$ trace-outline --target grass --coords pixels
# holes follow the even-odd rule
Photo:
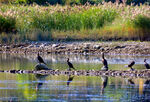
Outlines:
[[[12,37],[12,41],[16,38],[21,41],[30,40],[55,40],[59,39],[70,40],[97,40],[150,40],[149,38],[150,30],[149,31],[150,25],[150,6],[146,5],[134,6],[129,6],[121,4],[104,3],[103,5],[99,5],[95,6],[94,5],[74,6],[62,6],[58,5],[52,6],[41,6],[33,4],[34,5],[26,5],[28,6],[22,5],[0,4],[0,20],[1,28],[0,26],[1,39],[0,41],[7,41],[3,40],[3,36],[7,39],[7,35]]]
[[[0,28],[0,32],[13,32],[17,29],[16,28],[15,25],[16,27],[16,22],[14,18],[7,16],[4,17],[0,15],[0,26],[1,24]]]

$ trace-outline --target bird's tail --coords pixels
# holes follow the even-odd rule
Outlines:
[[[75,70],[76,70],[74,67],[72,68]]]
[[[131,68],[131,71],[135,71],[135,69],[133,68]]]
[[[44,61],[43,63],[46,65],[47,65]]]

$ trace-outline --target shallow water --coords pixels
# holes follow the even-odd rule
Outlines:
[[[22,102],[20,101],[29,102],[31,101],[34,102],[48,101],[53,102],[69,102],[76,101],[81,102],[85,101],[90,102],[101,102],[99,101],[106,102],[131,102],[131,101],[135,102],[139,101],[142,102],[150,100],[150,79],[135,78],[131,79],[132,78],[109,77],[103,76],[67,76],[61,75],[57,76],[51,75],[46,76],[31,74],[18,74],[4,73],[0,73],[0,101],[8,101],[12,102],[17,101]],[[41,55],[50,68],[63,70],[67,70],[66,60],[69,56],[71,62],[73,63],[75,68],[80,70],[84,69],[89,70],[87,69],[92,69],[99,70],[102,66],[100,59],[100,56],[95,56],[89,55],[91,56],[73,55]],[[4,54],[0,54],[0,70],[19,69],[29,70],[33,70],[35,65],[37,64],[36,55],[22,55]],[[143,61],[146,57],[148,59],[147,62],[150,62],[150,56],[130,56],[114,55],[112,56],[106,55],[109,65],[109,69],[124,70],[129,70],[123,67],[132,60],[136,61],[135,69],[140,70],[144,68]]]

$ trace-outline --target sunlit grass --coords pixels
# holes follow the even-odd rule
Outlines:
[[[41,35],[43,39],[39,39],[41,40],[45,40],[66,39],[66,40],[73,39],[77,39],[81,40],[85,39],[104,40],[109,39],[116,40],[121,39],[126,40],[124,39],[131,40],[148,40],[148,36],[150,32],[149,28],[150,26],[150,8],[148,5],[132,6],[128,6],[120,4],[104,3],[103,5],[99,5],[95,6],[91,5],[81,6],[58,6],[60,5],[53,6],[46,6],[32,5],[28,6],[20,5],[10,5],[1,4],[0,7],[0,20],[1,18],[0,24],[1,22],[0,32],[4,32],[15,33],[21,41],[21,37],[25,40],[38,40]],[[46,35],[49,39],[45,39],[45,33]],[[37,32],[41,32],[42,33],[37,33]],[[0,38],[3,39],[3,37]],[[14,39],[16,38],[11,38]]]

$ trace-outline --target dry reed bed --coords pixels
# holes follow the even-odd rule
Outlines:
[[[62,6],[58,5],[54,6],[46,6],[32,5],[28,6],[20,5],[9,5],[1,4],[0,7],[0,23],[1,25],[0,30],[1,34],[1,38],[5,37],[6,38],[10,37],[14,37],[15,40],[27,40],[25,39],[34,40],[43,40],[39,38],[43,38],[43,39],[47,37],[47,40],[54,39],[93,39],[97,40],[106,39],[119,39],[121,38],[128,39],[149,40],[150,29],[150,6],[146,5],[134,6],[130,5],[117,4],[109,3],[105,3],[102,5],[90,5],[72,6],[74,7],[68,6]],[[7,33],[15,33],[15,35],[11,34],[12,35],[5,34]],[[1,39],[2,42],[5,39]],[[11,40],[13,39],[8,39]]]

